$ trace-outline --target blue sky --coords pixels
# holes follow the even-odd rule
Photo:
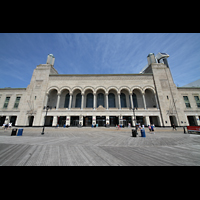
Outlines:
[[[147,54],[152,53],[156,54],[159,52],[169,53],[168,61],[175,84],[179,86],[183,86],[200,78],[200,33],[65,33],[0,33],[0,88],[8,87],[17,88],[26,88],[30,82],[33,71],[37,65],[46,63],[47,55],[51,53],[55,56],[55,62],[54,66],[59,74],[110,74],[133,73],[139,73],[147,63]]]

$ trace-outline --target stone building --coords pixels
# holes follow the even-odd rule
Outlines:
[[[65,124],[71,126],[76,126],[80,124],[83,126],[90,126],[93,124],[98,124],[98,126],[122,124],[127,127],[128,123],[134,126],[137,122],[145,125],[152,124],[164,127],[170,126],[174,123],[177,126],[194,125],[200,125],[200,87],[176,87],[173,80],[169,66],[167,61],[168,55],[164,53],[158,53],[156,56],[152,53],[147,56],[148,64],[142,72],[137,74],[81,74],[79,75],[59,74],[54,67],[54,56],[50,53],[47,58],[47,63],[38,65],[34,70],[30,83],[27,88],[0,88],[0,124],[11,122],[16,126],[41,126],[45,123],[46,126],[62,126]],[[49,106],[50,108],[45,118],[46,112],[45,106]]]

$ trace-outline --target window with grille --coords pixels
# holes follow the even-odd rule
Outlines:
[[[18,108],[21,97],[16,97],[15,104],[14,103],[14,108],[17,109]]]
[[[133,103],[134,107],[138,107],[138,103],[136,94],[134,92],[132,95],[133,101]]]
[[[112,93],[111,92],[108,96],[109,104],[109,108],[115,108],[116,107],[115,102],[115,95]]]
[[[196,103],[197,107],[200,108],[200,101],[199,96],[194,96]]]
[[[67,95],[66,93],[65,99],[64,108],[69,108],[69,103],[70,97],[69,92]]]
[[[81,105],[82,97],[81,93],[78,93],[76,96],[76,101],[75,108],[81,108]]]
[[[183,96],[186,107],[187,108],[191,108],[190,103],[188,97],[189,96]]]
[[[88,94],[87,95],[86,104],[86,108],[93,108],[93,95],[94,94],[90,93]]]
[[[98,108],[101,104],[104,108],[104,94],[103,93],[99,93],[97,96],[97,106]]]
[[[121,104],[121,108],[126,108],[127,107],[126,102],[126,95],[123,93],[122,92],[120,96]]]
[[[3,108],[7,108],[9,103],[10,97],[6,97],[6,100],[5,100]]]

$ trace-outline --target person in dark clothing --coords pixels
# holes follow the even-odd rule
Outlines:
[[[172,125],[173,129],[173,130],[177,130],[175,124]]]

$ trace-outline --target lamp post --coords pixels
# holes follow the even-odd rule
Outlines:
[[[135,110],[137,110],[137,107],[131,108],[131,107],[128,109],[133,110],[134,119],[135,123],[135,127],[137,122],[135,114]]]
[[[43,110],[44,109],[45,110],[46,108],[46,113],[44,122],[43,129],[41,134],[44,135],[45,123],[47,115],[49,109],[52,109],[52,107],[48,106],[44,106]]]

